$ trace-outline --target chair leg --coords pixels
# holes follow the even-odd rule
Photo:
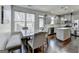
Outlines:
[[[13,50],[8,50],[9,53],[13,53]]]
[[[30,46],[28,44],[27,49],[28,54],[30,50]]]
[[[32,49],[32,53],[34,53],[34,49]]]
[[[43,54],[45,50],[44,48],[44,44],[43,46]]]
[[[39,48],[41,48],[41,53],[44,53],[44,45],[43,45]]]
[[[22,53],[22,48],[20,48],[20,53]]]

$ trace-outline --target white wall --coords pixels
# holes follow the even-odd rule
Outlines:
[[[4,5],[4,24],[1,24],[1,17],[0,18],[0,33],[9,32],[11,32],[11,6],[6,5],[5,7]],[[0,16],[1,16],[1,12],[0,12]],[[0,5],[0,7],[1,7],[1,6]],[[0,10],[1,11],[1,8]]]

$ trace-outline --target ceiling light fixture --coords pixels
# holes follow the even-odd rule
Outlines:
[[[68,6],[62,6],[61,9],[66,10],[68,9]]]

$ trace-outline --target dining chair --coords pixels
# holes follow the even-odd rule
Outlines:
[[[37,33],[31,36],[32,39],[28,41],[28,43],[32,49],[33,54],[34,52],[34,50],[42,46],[44,46],[44,42],[46,41],[45,34],[46,36],[46,32],[40,32],[38,33]]]

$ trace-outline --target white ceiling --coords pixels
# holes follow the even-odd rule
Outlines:
[[[51,13],[55,15],[58,15],[65,14],[77,11],[79,11],[79,5],[21,5],[19,6],[23,7],[35,10],[43,11]]]

